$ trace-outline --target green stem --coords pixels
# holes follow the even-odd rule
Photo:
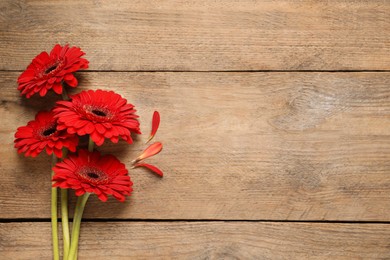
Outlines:
[[[88,150],[89,152],[93,152],[94,148],[94,143],[91,137],[89,137]]]
[[[65,189],[61,189],[61,217],[62,221],[63,243],[63,259],[67,260],[70,246],[69,219],[68,214],[68,191]],[[66,84],[62,81],[62,99],[65,100],[69,100],[69,96],[68,96],[66,88]],[[63,157],[61,158],[66,158],[68,151],[66,148],[63,148]]]
[[[53,255],[53,259],[55,260],[59,260],[59,250],[58,233],[58,229],[57,208],[57,188],[52,186],[51,191],[51,214],[52,234],[52,239]],[[54,166],[57,161],[57,157],[56,157],[53,152],[52,166]],[[52,171],[51,177],[55,176],[54,175],[54,171]]]
[[[66,189],[61,189],[61,215],[62,221],[63,241],[63,248],[64,252],[63,259],[67,259],[69,253],[70,243],[69,223],[68,214],[68,190]]]
[[[81,221],[86,202],[87,202],[88,198],[90,194],[86,193],[78,198],[75,210],[72,227],[72,232],[71,243],[69,252],[67,260],[77,260],[78,246],[79,237]],[[91,137],[89,137],[88,148],[89,152],[93,152],[94,148],[94,143]]]
[[[63,259],[67,259],[68,257],[69,250],[70,246],[70,238],[69,227],[68,206],[68,190],[66,189],[60,189],[61,199],[61,216],[62,222],[63,242]],[[61,158],[66,158],[68,151],[66,148],[63,148],[63,157]]]
[[[71,243],[68,260],[72,260],[76,259],[77,256],[76,256],[78,245],[80,229],[81,221],[83,213],[85,206],[90,194],[89,193],[85,193],[85,194],[79,197],[78,198],[75,210],[74,218],[73,219],[72,236]]]

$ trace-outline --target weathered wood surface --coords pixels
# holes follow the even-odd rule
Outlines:
[[[178,1],[103,1],[97,0],[75,1],[45,1],[3,0],[0,4],[0,70],[23,70],[35,55],[45,49],[49,51],[55,42],[76,44],[86,51],[92,70],[202,70],[206,71],[225,70],[390,70],[390,1],[378,0],[363,1],[359,0],[335,0],[325,1],[305,0],[299,1],[279,0],[258,1],[254,0]]]
[[[138,107],[143,133],[147,133],[132,147],[122,142],[118,145],[105,145],[99,150],[116,154],[128,165],[144,147],[143,143],[150,129],[150,120],[154,109],[160,110],[162,117],[161,126],[156,138],[164,143],[165,147],[162,153],[150,160],[164,170],[166,176],[161,179],[142,169],[131,170],[135,191],[129,201],[124,204],[114,202],[102,203],[93,198],[86,210],[86,218],[196,219],[257,219],[292,220],[345,220],[390,221],[390,87],[390,73],[118,73],[78,73],[81,86],[90,89],[103,88],[119,92]],[[28,100],[21,98],[16,90],[15,80],[20,73],[12,72],[0,72],[2,125],[0,135],[0,180],[0,218],[49,218],[49,159],[46,155],[35,159],[19,157],[12,147],[14,132],[17,126],[25,124],[47,102],[39,98]]]
[[[216,223],[204,222],[116,222],[88,223],[82,225],[79,259],[190,259],[386,259],[390,258],[389,244],[390,238],[390,225],[370,224],[354,225],[348,224],[280,223],[220,222]],[[51,259],[50,236],[50,223],[1,223],[0,228],[0,259]]]

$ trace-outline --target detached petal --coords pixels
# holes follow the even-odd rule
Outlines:
[[[159,153],[162,149],[162,143],[158,142],[155,142],[144,150],[142,154],[137,158],[136,157],[135,162],[137,162],[145,159],[155,155]]]
[[[143,163],[138,163],[140,164],[135,164],[134,167],[144,167],[150,170],[155,173],[161,177],[163,177],[163,173],[160,169],[155,166],[149,164]]]
[[[147,143],[152,140],[156,133],[159,127],[160,121],[160,115],[158,111],[154,111],[153,115],[152,124],[152,128],[150,136],[147,141],[146,143]]]

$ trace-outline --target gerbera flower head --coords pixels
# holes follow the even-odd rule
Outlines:
[[[65,131],[61,131],[57,130],[57,123],[52,111],[41,111],[36,115],[35,120],[30,121],[26,126],[19,127],[15,135],[15,146],[18,150],[18,153],[25,153],[25,156],[30,156],[35,157],[45,149],[50,156],[53,152],[58,157],[62,157],[62,148],[64,147],[69,149],[70,151],[75,152],[78,144],[78,138],[76,135],[70,134]]]
[[[107,201],[108,195],[111,195],[118,200],[122,202],[125,201],[125,196],[131,194],[132,190],[132,183],[124,164],[120,162],[117,158],[112,155],[108,155],[102,156],[98,151],[90,152],[86,150],[80,150],[77,155],[71,155],[66,159],[61,162],[56,164],[53,170],[55,174],[53,177],[54,182],[53,187],[68,188],[74,189],[77,196],[81,196],[85,193],[95,193],[101,201]]]
[[[62,94],[62,81],[66,82],[70,87],[75,87],[79,84],[73,73],[79,70],[88,68],[89,61],[80,57],[86,54],[77,47],[69,47],[68,45],[62,46],[57,43],[49,54],[46,52],[42,52],[33,59],[31,64],[27,68],[18,78],[18,90],[20,90],[22,95],[24,95],[28,98],[37,93],[41,96],[45,96],[48,90],[53,89],[58,94]]]
[[[58,101],[56,107],[54,108],[55,116],[58,120],[58,129],[61,130],[67,129],[69,134],[73,134],[84,135],[89,134],[93,141],[99,146],[103,144],[105,138],[109,138],[112,142],[117,143],[120,137],[130,144],[133,142],[131,133],[135,133],[140,134],[139,124],[134,106],[130,104],[118,94],[111,91],[95,90],[97,91],[89,90],[80,93],[71,97],[72,101]]]

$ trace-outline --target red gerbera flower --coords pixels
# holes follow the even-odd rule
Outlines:
[[[112,91],[94,90],[88,90],[73,96],[71,101],[59,101],[54,109],[55,115],[58,119],[58,130],[67,129],[68,133],[82,135],[90,134],[93,141],[99,146],[103,144],[105,138],[109,138],[112,142],[117,143],[120,137],[130,144],[132,143],[131,132],[140,134],[139,123],[137,119],[136,111],[133,105],[126,102],[128,101]]]
[[[50,156],[53,152],[58,157],[62,157],[62,148],[65,147],[74,153],[78,144],[78,140],[77,136],[70,134],[65,131],[58,131],[56,128],[57,124],[53,112],[41,111],[36,115],[35,120],[28,122],[27,126],[19,127],[15,135],[15,148],[17,148],[19,153],[25,153],[25,156],[30,156],[35,157],[45,149]]]
[[[53,177],[54,182],[53,187],[58,187],[66,189],[70,188],[75,190],[77,196],[80,196],[87,192],[90,193],[95,193],[101,201],[107,201],[107,195],[111,194],[113,197],[122,202],[125,200],[125,195],[130,195],[132,191],[132,183],[124,164],[120,162],[117,158],[112,155],[107,155],[103,156],[97,151],[91,152],[84,150],[80,150],[78,156],[72,154],[61,162],[56,164],[53,170],[55,174]]]
[[[79,70],[88,68],[88,60],[81,58],[85,53],[81,51],[81,49],[77,47],[70,47],[67,45],[63,46],[56,44],[50,53],[50,55],[46,52],[41,53],[33,59],[31,64],[27,68],[18,78],[18,90],[20,90],[22,95],[26,95],[27,99],[36,93],[40,93],[40,96],[45,96],[48,90],[53,89],[58,94],[62,94],[62,81],[66,82],[70,87],[76,87],[79,83],[72,73]]]

